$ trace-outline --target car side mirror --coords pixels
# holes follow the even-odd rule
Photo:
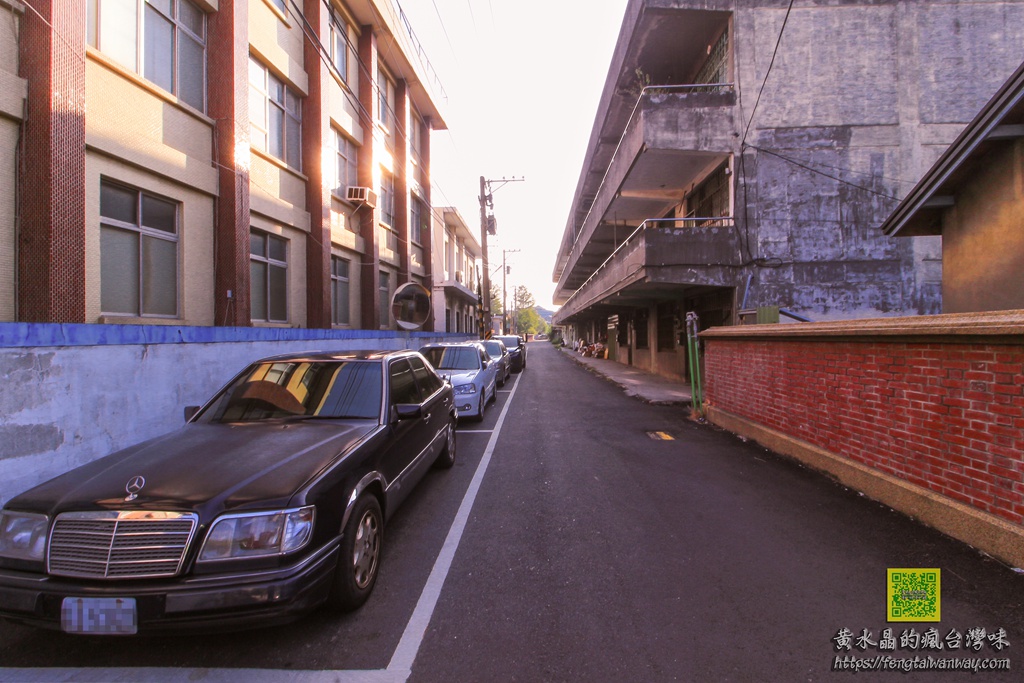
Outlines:
[[[185,422],[189,422],[200,410],[200,406],[186,406],[184,409],[184,416]]]
[[[421,404],[396,404],[394,407],[394,415],[398,421],[420,418],[423,416],[423,410]]]

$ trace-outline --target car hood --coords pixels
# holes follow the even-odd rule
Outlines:
[[[295,493],[338,457],[350,451],[379,426],[375,422],[275,421],[261,423],[189,424],[176,431],[133,446],[87,464],[51,480],[12,499],[6,507],[52,514],[72,510],[107,509],[171,509],[175,510],[230,509],[253,504],[261,506],[287,505]],[[146,481],[134,500],[126,502],[128,483],[138,476]]]
[[[474,382],[482,371],[478,370],[441,370],[438,371],[441,376],[449,379],[453,387]]]

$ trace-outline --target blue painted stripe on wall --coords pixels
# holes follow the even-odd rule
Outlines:
[[[450,335],[439,332],[404,332],[385,330],[332,330],[297,328],[207,327],[191,326],[33,323],[0,323],[0,347],[44,347],[146,344],[246,342],[371,339],[369,340],[433,338],[445,336],[462,339],[467,338],[466,334]]]

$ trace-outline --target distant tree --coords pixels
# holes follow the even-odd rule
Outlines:
[[[492,314],[499,315],[503,313],[503,305],[501,293],[501,288],[495,284],[491,284],[491,310]]]
[[[535,307],[535,300],[533,296],[525,286],[519,284],[513,292],[513,302],[512,309],[516,311]]]
[[[548,328],[547,324],[533,306],[529,308],[520,309],[517,314],[517,330],[519,334],[533,334],[546,333]]]

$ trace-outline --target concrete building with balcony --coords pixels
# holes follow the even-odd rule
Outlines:
[[[478,240],[457,209],[450,207],[437,207],[434,212],[435,228],[433,232],[434,242],[432,246],[434,281],[432,295],[434,330],[440,332],[479,334],[480,330],[481,261],[482,251]]]
[[[755,315],[782,312],[782,320],[824,320],[938,313],[941,309],[942,245],[936,237],[896,239],[883,234],[878,227],[1024,57],[1024,1],[928,3],[914,0],[865,0],[861,2],[752,2],[741,0],[629,0],[599,106],[554,270],[555,302],[562,306],[553,320],[573,337],[607,341],[611,358],[668,376],[686,379],[685,317],[697,312],[701,328],[738,324]]]
[[[405,15],[393,0],[0,0],[0,295],[0,321],[384,329],[394,329],[389,297],[405,281],[431,286],[430,131],[445,128],[443,91]]]

